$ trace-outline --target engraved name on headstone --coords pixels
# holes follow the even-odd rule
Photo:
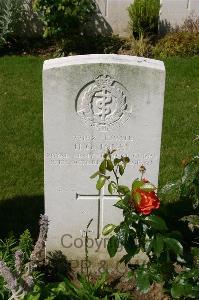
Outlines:
[[[44,111],[44,140],[45,162],[45,209],[50,221],[47,245],[47,250],[62,250],[68,258],[75,261],[77,267],[81,267],[85,256],[84,234],[89,221],[93,219],[89,229],[89,258],[95,266],[100,265],[100,261],[108,261],[109,257],[106,251],[106,239],[103,240],[102,231],[103,226],[109,223],[119,224],[121,217],[121,211],[112,205],[117,201],[117,196],[110,196],[106,187],[99,194],[95,187],[96,181],[89,178],[97,169],[107,148],[117,150],[115,156],[125,155],[129,156],[131,161],[122,179],[122,184],[131,185],[133,179],[139,176],[139,167],[143,164],[147,169],[146,177],[157,186],[159,165],[164,94],[165,71],[163,62],[142,58],[118,55],[87,55],[55,59],[45,61],[43,73]]]

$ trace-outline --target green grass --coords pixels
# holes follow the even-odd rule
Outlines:
[[[14,229],[15,232],[22,232],[30,223],[33,233],[36,229],[36,224],[39,215],[43,210],[43,144],[42,121],[42,87],[41,83],[42,67],[43,59],[36,57],[2,57],[0,60],[0,109],[1,113],[0,126],[0,236],[4,235],[10,230]],[[169,181],[178,179],[182,170],[181,161],[188,156],[194,154],[198,153],[197,143],[192,141],[198,133],[199,109],[199,58],[172,58],[165,60],[167,75],[162,141],[160,171],[160,187]]]
[[[42,60],[34,57],[7,57],[0,60],[0,77],[1,95],[0,108],[1,112],[0,137],[1,144],[0,151],[0,166],[1,164],[0,180],[1,184],[0,199],[11,198],[17,195],[41,195],[43,192],[43,161],[42,120],[42,93],[41,78]]]
[[[0,109],[1,113],[0,124],[0,217],[0,237],[4,235],[7,231],[14,230],[17,232],[23,231],[30,223],[34,232],[38,221],[39,213],[43,211],[43,148],[42,115],[42,85],[41,81],[42,71],[42,59],[35,57],[2,57],[0,60]]]
[[[166,74],[167,72],[166,81],[166,87],[163,124],[161,155],[160,170],[159,185],[160,187],[170,181],[178,180],[182,171],[182,160],[190,156],[198,154],[199,152],[198,142],[193,141],[199,133],[199,57],[193,58],[171,58],[165,60]]]

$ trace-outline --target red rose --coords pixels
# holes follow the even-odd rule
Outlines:
[[[141,197],[140,201],[138,202],[134,202],[134,205],[137,212],[143,214],[143,215],[147,215],[151,213],[152,210],[157,209],[160,207],[160,202],[155,192],[153,191],[149,191],[151,192],[144,191],[140,189],[135,189],[137,190],[132,193],[139,193]]]

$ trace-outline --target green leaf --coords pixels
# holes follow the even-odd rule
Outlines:
[[[123,193],[121,194],[126,194],[130,192],[129,188],[128,187],[123,185],[119,185],[118,188],[118,192]]]
[[[48,286],[50,286],[50,289],[49,290],[50,290],[54,293],[64,293],[66,292],[66,281],[64,280],[65,282],[62,282],[52,283]],[[70,284],[71,289],[75,290],[76,288],[76,292],[77,291],[76,287],[71,283]],[[70,280],[69,279],[67,285],[69,285]],[[48,288],[46,289],[48,290]],[[49,299],[51,299],[50,297]],[[66,279],[67,281],[67,278]]]
[[[194,256],[198,256],[199,258],[199,248],[197,247],[192,247],[191,250],[191,254]]]
[[[187,165],[185,166],[182,178],[182,183],[186,185],[190,183],[191,182],[193,182],[196,177],[197,172],[198,174],[199,168],[199,156],[195,156],[197,157],[193,157]]]
[[[141,196],[139,192],[134,192],[132,195],[135,202],[138,203],[141,201]]]
[[[117,293],[113,296],[115,296],[115,300],[122,300],[122,299],[118,293]]]
[[[188,226],[189,228],[192,232],[198,228],[199,228],[199,216],[197,215],[187,215],[189,216],[185,216],[180,219],[181,220],[184,222],[188,222]]]
[[[106,160],[103,160],[99,167],[99,169],[100,173],[105,174],[106,172]]]
[[[136,271],[136,282],[138,290],[142,292],[142,293],[146,293],[148,292],[150,288],[150,284],[149,275],[146,270],[142,269]]]
[[[126,193],[124,197],[124,201],[126,202],[130,201],[130,200],[132,196],[131,197],[131,192],[127,193]]]
[[[119,241],[117,237],[116,236],[112,236],[109,240],[108,242],[107,249],[110,256],[110,257],[114,257],[117,252],[119,245]]]
[[[117,237],[120,243],[120,244],[124,246],[127,240],[128,240],[129,234],[129,228],[126,226],[124,225],[126,224],[122,224],[122,226],[120,226],[119,231],[117,227]]]
[[[132,223],[136,222],[136,224],[139,219],[140,221],[140,217],[141,218],[139,214],[135,213],[131,213],[131,215],[129,217],[129,222]]]
[[[106,177],[104,176],[99,176],[99,178],[96,184],[97,191],[98,190],[100,190],[104,185],[106,181]]]
[[[129,157],[123,157],[123,161],[126,163],[129,163],[130,161]]]
[[[64,280],[65,288],[70,291],[70,295],[72,292],[72,295],[76,295],[78,292],[78,288],[73,284],[75,283],[72,283],[69,279],[65,277]],[[78,273],[77,276],[79,281],[82,280],[80,281],[84,280],[82,279],[83,277],[82,275]],[[82,284],[82,282],[80,283]]]
[[[103,229],[102,233],[103,235],[107,235],[111,233],[116,227],[114,224],[107,224]]]
[[[146,216],[145,221],[147,221],[148,224],[153,228],[160,231],[164,231],[168,229],[166,224],[164,220],[158,216],[151,215],[147,217]]]
[[[170,231],[169,234],[168,232],[166,237],[171,238],[173,238],[179,241],[183,239],[183,237],[182,233],[176,230],[174,231]]]
[[[193,285],[187,284],[189,283],[185,281],[185,284],[181,284],[184,282],[176,284],[175,285],[174,283],[171,289],[171,294],[173,298],[178,299],[185,299],[189,298],[198,299],[199,291],[194,291],[194,287],[191,286]],[[187,298],[184,298],[185,297]]]
[[[106,167],[108,171],[112,171],[114,168],[114,166],[111,160],[107,160],[107,166]]]
[[[119,262],[121,263],[124,262],[126,266],[130,260],[131,260],[132,256],[131,254],[127,254],[125,255],[121,258]]]
[[[112,181],[111,181],[108,186],[108,190],[110,194],[113,194],[117,187],[116,183]]]
[[[114,164],[115,166],[122,161],[120,160],[122,159],[117,158],[114,159]]]
[[[102,272],[104,273],[100,273],[102,274],[100,275],[95,283],[94,287],[96,291],[100,289],[100,290],[103,289],[104,285],[106,285],[108,278],[108,272]]]
[[[188,162],[184,169],[183,175],[182,177],[180,190],[181,194],[181,197],[185,197],[193,199],[192,200],[192,205],[193,203],[196,208],[199,204],[199,186],[198,182],[199,166],[199,156],[195,156]]]
[[[114,149],[110,152],[111,155],[118,150]]]
[[[26,300],[37,300],[41,299],[41,291],[36,291],[38,292],[34,291],[32,292],[31,292],[26,295],[25,295],[23,299]],[[4,299],[3,296],[2,299]],[[34,289],[35,291],[35,288]]]
[[[158,234],[157,234],[152,242],[152,247],[154,250],[155,255],[158,257],[160,257],[160,255],[162,252],[164,248],[164,240],[162,235]]]
[[[113,205],[114,206],[121,209],[128,209],[129,208],[125,200],[123,199],[124,200],[119,200],[118,202]]]
[[[125,240],[125,244],[124,247],[127,253],[131,255],[132,256],[133,256],[139,252],[138,246],[136,246],[135,241],[135,235],[133,231],[133,234],[131,233],[129,234],[128,239]],[[132,230],[130,231],[132,232]]]
[[[96,172],[92,175],[91,174],[90,179],[93,179],[99,175],[101,173],[98,171]]]
[[[148,192],[156,190],[156,188],[153,184],[149,183],[145,183],[139,188],[142,190]]]
[[[121,165],[119,165],[119,172],[121,176],[124,174],[124,167]]]
[[[183,254],[183,247],[180,242],[175,239],[171,238],[165,238],[164,241],[167,247],[167,249],[173,251],[174,253],[178,255],[178,254],[181,255]]]
[[[138,189],[144,184],[142,180],[141,182],[138,178],[134,180],[132,184],[132,191],[136,191],[134,190]]]
[[[178,284],[174,284],[171,289],[171,294],[173,298],[178,299],[182,296],[184,295],[184,286],[182,286]]]

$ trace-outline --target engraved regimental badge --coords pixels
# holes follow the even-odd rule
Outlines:
[[[78,95],[76,105],[76,109],[77,113],[85,124],[94,128],[101,131],[107,131],[120,126],[124,124],[128,119],[131,113],[128,106],[125,92],[125,88],[119,83],[107,75],[101,75],[94,80],[95,81],[90,82],[82,88]]]

